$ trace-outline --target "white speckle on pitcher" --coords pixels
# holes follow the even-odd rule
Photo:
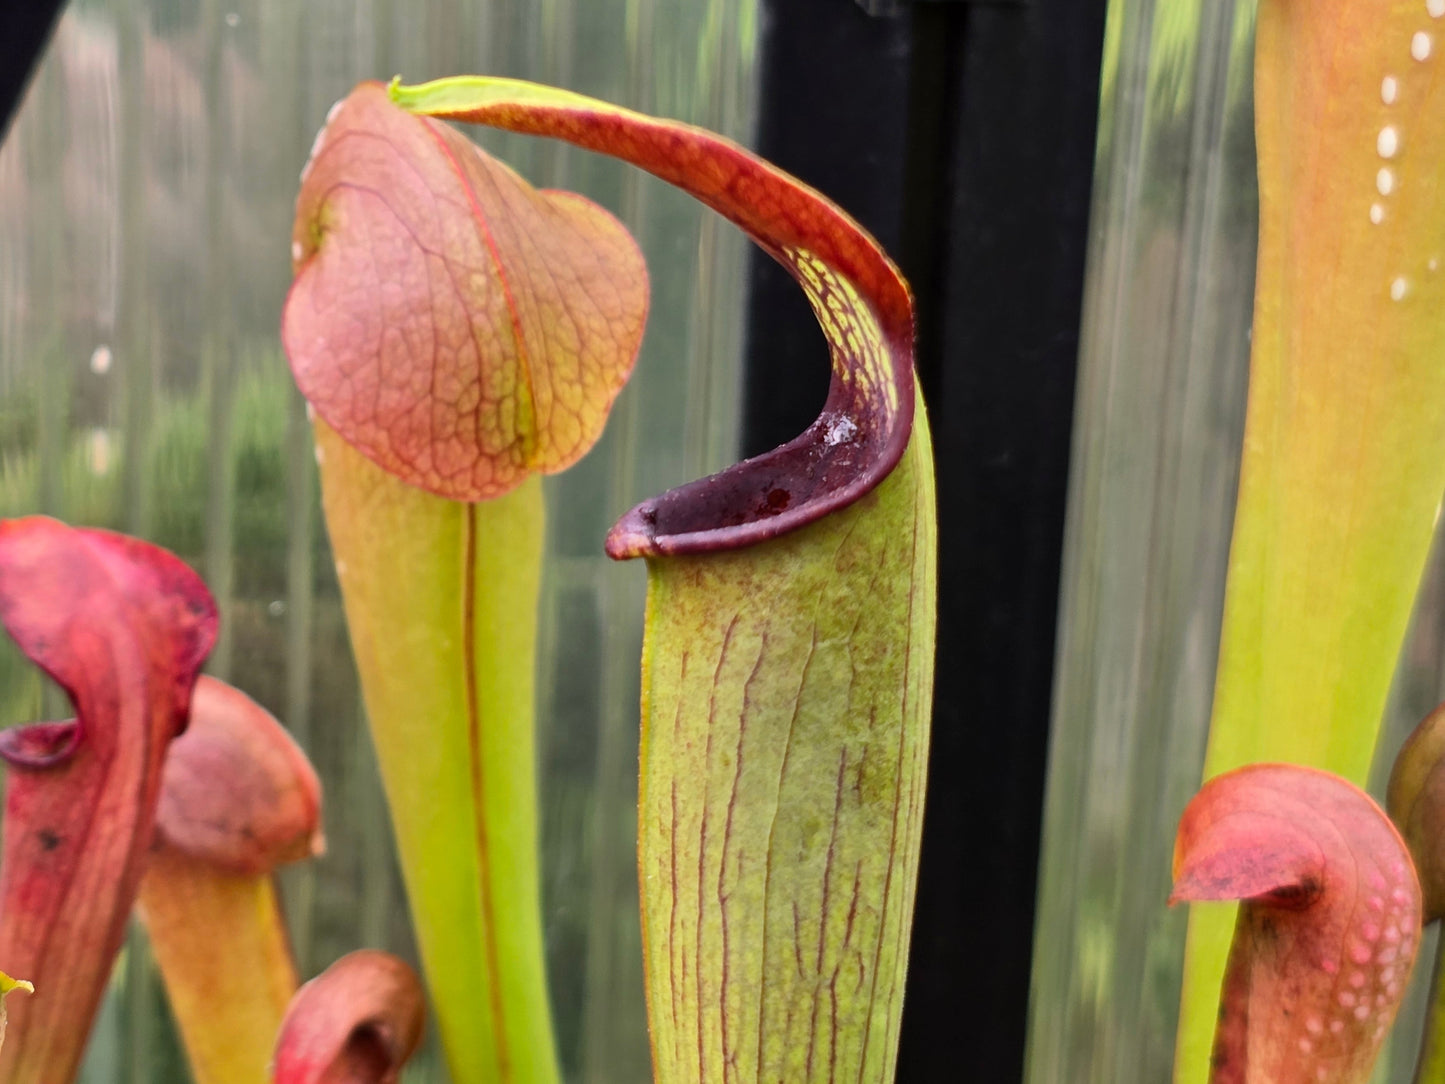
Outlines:
[[[1408,281],[1402,276],[1395,278],[1392,282],[1390,288],[1390,295],[1393,300],[1398,302],[1404,299],[1408,291]]]
[[[1417,61],[1423,62],[1431,56],[1433,42],[1430,34],[1424,31],[1418,31],[1412,36],[1410,49],[1412,57]]]
[[[825,445],[832,446],[851,440],[857,433],[857,427],[852,419],[844,415],[840,415],[830,422],[824,435]]]
[[[1397,99],[1399,87],[1398,80],[1395,76],[1387,76],[1383,79],[1381,87],[1381,98],[1385,105],[1393,105]]]
[[[1377,152],[1383,158],[1393,158],[1399,149],[1399,139],[1398,130],[1392,125],[1388,125],[1381,129],[1377,137]]]
[[[1385,215],[1384,206],[1377,202],[1371,205],[1369,213],[1370,221],[1374,224],[1378,225],[1383,222]]]
[[[1393,192],[1395,184],[1395,177],[1393,172],[1389,167],[1384,167],[1379,170],[1377,174],[1376,185],[1380,194],[1388,196]]]

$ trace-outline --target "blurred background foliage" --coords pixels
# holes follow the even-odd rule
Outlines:
[[[0,516],[38,512],[141,535],[175,551],[202,572],[223,609],[223,636],[208,669],[250,693],[291,727],[316,764],[325,784],[327,856],[283,875],[283,892],[303,978],[362,944],[415,956],[320,512],[309,426],[276,341],[279,311],[289,279],[289,232],[298,173],[329,105],[359,80],[402,74],[411,81],[471,70],[536,79],[713,128],[746,142],[750,128],[756,0],[450,0],[419,5],[379,0],[72,0],[0,153]],[[599,547],[610,521],[638,499],[730,462],[736,447],[744,241],[681,194],[606,159],[520,137],[488,133],[479,140],[538,185],[576,187],[620,215],[642,242],[652,273],[652,315],[637,372],[597,448],[568,474],[548,480],[549,558],[544,588],[539,718],[546,930],[561,1057],[570,1080],[613,1083],[649,1079],[637,916],[634,817],[642,569],[607,563]],[[135,930],[118,965],[81,1079],[96,1084],[187,1079],[160,985],[141,932]],[[69,709],[7,642],[0,652],[0,722],[26,721]],[[406,1079],[446,1080],[430,1045]]]

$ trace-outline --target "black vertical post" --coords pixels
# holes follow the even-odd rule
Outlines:
[[[825,192],[857,217],[897,259],[915,287],[920,373],[934,431],[940,524],[938,669],[924,845],[898,1073],[903,1084],[947,1080],[1018,1081],[1022,1073],[1066,482],[1106,0],[1032,0],[1023,4],[899,3],[885,16],[871,17],[853,0],[763,0],[758,146],[761,153]],[[827,371],[823,341],[796,287],[778,267],[759,259],[750,295],[744,443],[750,455],[795,436],[814,417],[825,395]]]
[[[0,142],[4,138],[14,113],[63,7],[65,0],[17,0],[17,2],[0,3]]]

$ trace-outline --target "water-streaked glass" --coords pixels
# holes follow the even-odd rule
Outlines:
[[[349,949],[368,944],[415,955],[321,517],[309,427],[278,346],[279,311],[289,279],[289,224],[301,166],[329,105],[359,80],[402,74],[410,81],[471,71],[532,78],[748,138],[756,0],[461,0],[421,4],[368,0],[73,0],[0,153],[0,515],[39,512],[140,534],[173,549],[199,568],[222,604],[224,633],[209,669],[252,693],[299,735],[326,786],[328,855],[282,878],[300,968],[307,976]],[[615,161],[521,136],[472,132],[537,185],[578,188],[620,215],[643,244],[652,274],[652,310],[641,359],[598,447],[569,473],[548,480],[548,560],[544,586],[539,711],[545,929],[560,1051],[569,1080],[597,1084],[649,1078],[635,872],[635,786],[643,569],[606,561],[600,543],[611,520],[637,500],[731,462],[736,452],[745,241],[687,197]],[[89,1084],[186,1079],[158,977],[138,931],[118,965],[82,1077]],[[12,722],[63,709],[11,649],[0,660],[0,717]],[[437,1051],[429,1045],[406,1080],[444,1081]]]
[[[1155,1084],[1170,1078],[1185,915],[1164,909],[1176,815],[1198,784],[1211,694],[1243,417],[1257,212],[1253,183],[1250,5],[1229,0],[1112,0],[1109,13],[1067,519],[1050,755],[1033,968],[1027,1077],[1029,1084]]]

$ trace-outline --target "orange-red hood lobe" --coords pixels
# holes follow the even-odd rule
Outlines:
[[[536,189],[442,122],[409,114],[389,102],[384,86],[367,82],[340,103],[318,138],[299,193],[292,245],[297,272],[282,318],[282,339],[299,388],[321,417],[371,461],[406,482],[452,500],[477,501],[508,493],[533,472],[557,472],[581,457],[599,437],[613,401],[630,374],[640,345],[648,304],[648,280],[642,254],[621,224],[602,208],[573,193]]]
[[[183,729],[197,672],[214,642],[218,620],[214,603],[199,577],[174,556],[144,542],[98,530],[76,529],[39,517],[0,523],[0,619],[22,650],[69,694],[77,715],[69,722],[36,724],[0,732],[0,753],[9,763],[0,870],[0,968],[36,982],[36,996],[12,1000],[9,1040],[0,1056],[0,1078],[12,1084],[65,1081],[73,1075],[130,911],[151,836],[163,762],[169,742]]]
[[[1212,1084],[1353,1084],[1367,1079],[1403,995],[1418,951],[1422,902],[1420,888],[1409,853],[1389,819],[1367,795],[1338,776],[1297,766],[1264,764],[1245,767],[1210,780],[1185,810],[1176,840],[1174,901],[1242,900],[1222,993],[1213,1057]]]

